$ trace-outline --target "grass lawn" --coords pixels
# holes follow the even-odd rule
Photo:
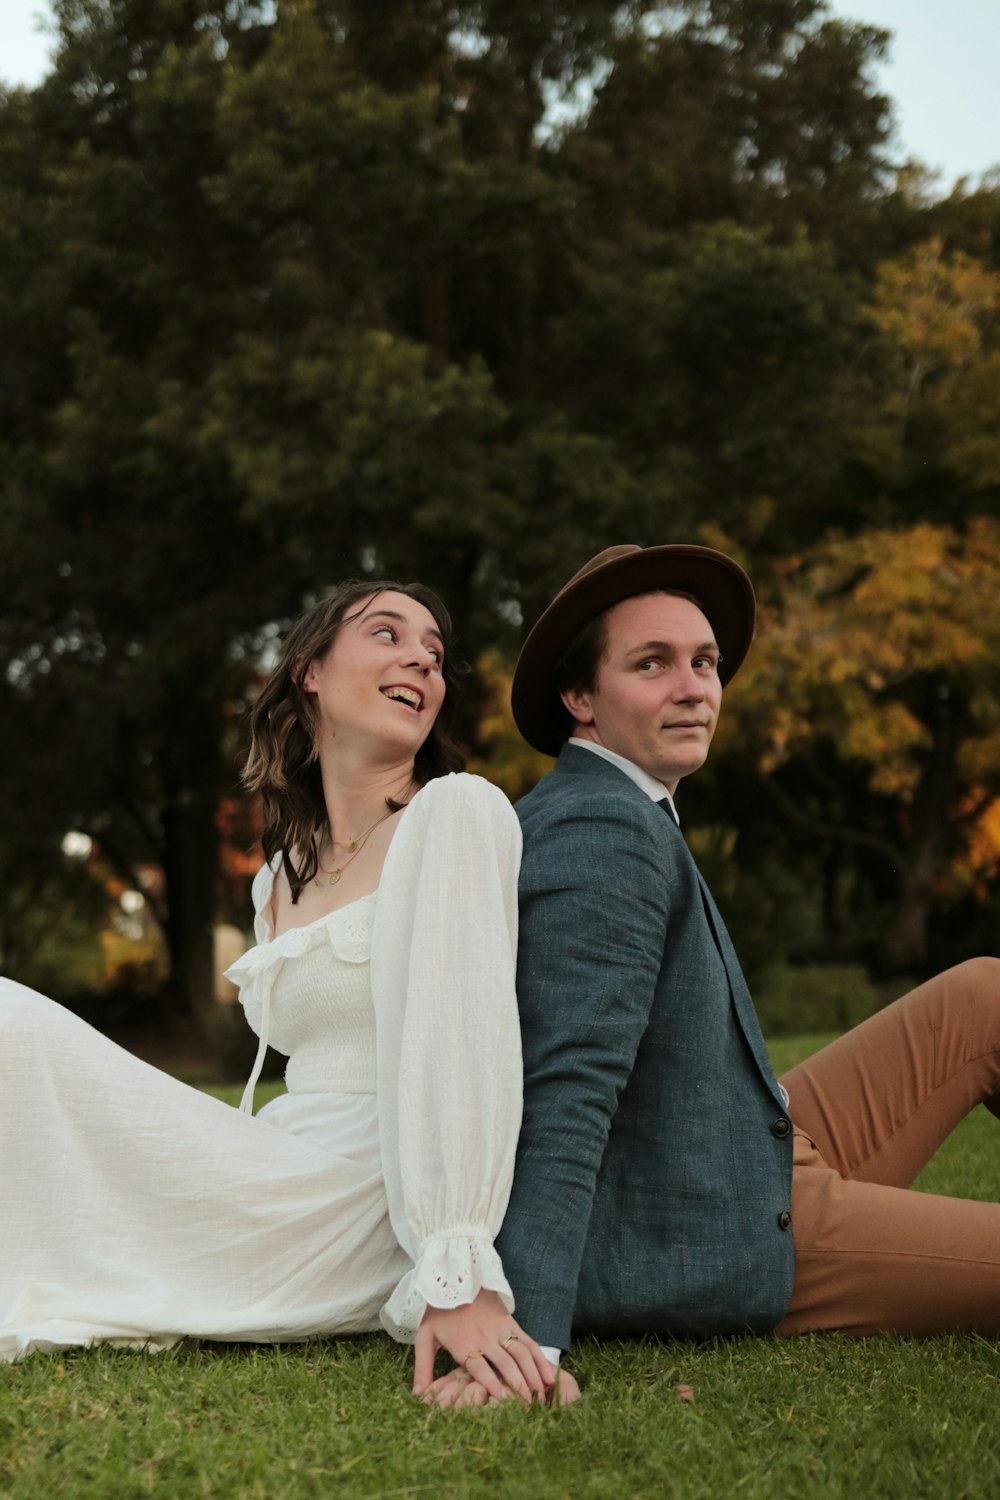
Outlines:
[[[465,1412],[430,1411],[407,1396],[411,1356],[379,1336],[275,1348],[185,1346],[155,1357],[100,1349],[0,1366],[0,1498],[11,1500],[155,1497],[262,1497],[500,1497],[749,1497],[788,1500],[798,1496],[993,1497],[1000,1495],[1000,1340],[969,1335],[926,1342],[811,1336],[785,1342],[745,1339],[700,1346],[667,1343],[579,1344],[572,1363],[585,1388],[583,1401],[566,1411],[502,1408]],[[926,1170],[920,1185],[934,1191],[1000,1199],[997,1122],[980,1108],[963,1124]],[[806,1038],[776,1042],[771,1049],[780,1072],[824,1040]],[[680,1399],[678,1384],[692,1387],[694,1402]]]

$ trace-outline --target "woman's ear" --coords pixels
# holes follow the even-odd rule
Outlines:
[[[304,671],[300,671],[298,662],[293,672],[293,676],[302,691],[308,693],[315,693],[318,689],[316,678],[316,668],[318,664],[314,661],[310,661]]]

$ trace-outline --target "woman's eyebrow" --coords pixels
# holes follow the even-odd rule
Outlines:
[[[408,623],[406,616],[399,612],[388,609],[374,610],[364,618],[368,622],[380,618],[387,618],[403,624]],[[437,628],[433,626],[428,626],[423,634],[432,636],[443,646],[443,638]]]

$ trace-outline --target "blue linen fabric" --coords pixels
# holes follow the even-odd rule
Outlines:
[[[794,1243],[787,1219],[791,1199],[792,1133],[743,975],[725,927],[675,821],[615,766],[579,747],[565,746],[553,771],[517,807],[525,842],[521,871],[518,982],[525,1074],[524,1114],[510,1203],[497,1245],[515,1295],[517,1320],[539,1343],[568,1349],[573,1331],[618,1336],[648,1331],[689,1336],[769,1331],[780,1321],[791,1299]]]

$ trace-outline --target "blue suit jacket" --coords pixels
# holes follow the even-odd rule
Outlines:
[[[690,1335],[770,1330],[784,1315],[793,1285],[793,1243],[787,1220],[791,1194],[792,1133],[746,985],[724,925],[673,818],[613,765],[584,749],[566,746],[552,772],[516,807],[524,833],[518,973],[525,1070],[525,1108],[510,1205],[497,1244],[515,1295],[518,1320],[540,1343],[567,1348],[573,1329],[614,1335],[650,1331]]]

